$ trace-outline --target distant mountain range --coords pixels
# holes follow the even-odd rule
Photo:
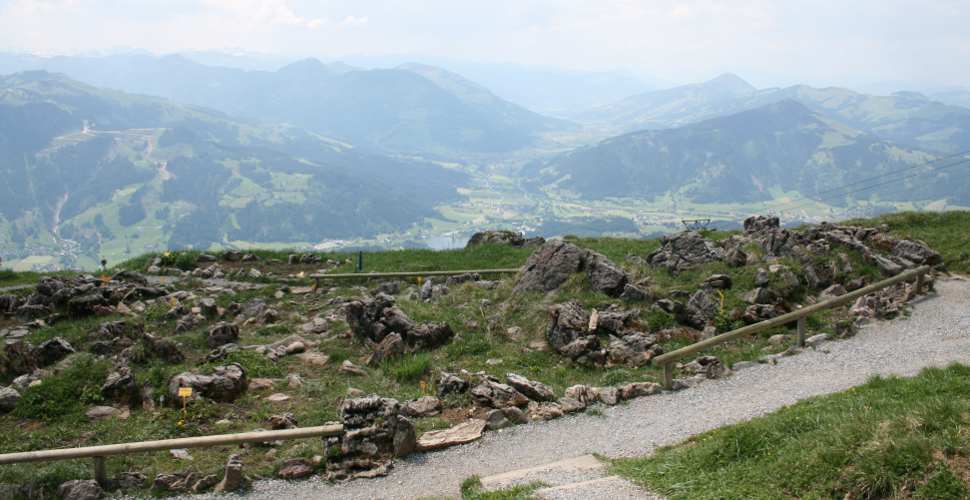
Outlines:
[[[888,96],[872,96],[840,88],[817,88],[801,85],[784,88],[757,89],[735,75],[726,74],[707,82],[634,95],[613,104],[593,109],[574,117],[583,121],[610,125],[619,131],[672,128],[745,111],[786,100],[794,100],[823,116],[906,146],[944,153],[970,150],[970,109],[942,103],[915,92],[901,92]]]
[[[499,96],[481,83],[433,65],[406,63],[382,70],[306,59],[271,70],[250,70],[203,64],[182,56],[157,57],[138,53],[91,57],[0,56],[0,73],[38,66],[61,72],[27,71],[0,77],[0,255],[36,267],[93,266],[100,256],[116,259],[165,248],[262,245],[299,246],[337,240],[414,244],[413,240],[495,224],[516,225],[526,231],[648,233],[670,223],[637,212],[647,203],[678,213],[682,202],[731,206],[728,217],[746,203],[753,210],[793,193],[845,209],[864,205],[890,211],[894,202],[939,202],[970,207],[970,166],[938,168],[949,155],[970,149],[970,109],[958,105],[964,97],[959,88],[931,96],[910,92],[874,96],[839,88],[792,87],[760,90],[736,75],[726,74],[706,82],[637,94],[569,116],[574,122],[540,115]],[[274,59],[215,54],[192,56],[215,63],[271,67]],[[599,82],[619,90],[643,85],[612,74]],[[584,74],[550,94],[550,103],[568,94],[563,88],[583,89]],[[611,93],[601,89],[576,103],[594,103]]]
[[[204,65],[178,55],[160,57],[138,54],[90,58],[78,57],[41,58],[25,56],[0,56],[0,72],[40,69],[63,73],[87,84],[135,93],[164,97],[183,103],[208,107],[239,117],[289,124],[352,143],[356,146],[398,152],[443,154],[449,156],[506,152],[532,145],[543,132],[572,128],[569,122],[539,115],[495,96],[486,89],[459,76],[437,68],[419,65],[407,65],[390,69],[363,70],[340,63],[324,64],[314,59],[298,61],[275,71],[246,71],[234,68]]]
[[[6,256],[57,251],[64,262],[92,265],[98,255],[135,255],[149,249],[191,246],[205,248],[216,242],[317,242],[323,239],[352,238],[399,230],[434,214],[434,206],[459,199],[455,188],[467,182],[466,174],[426,162],[398,159],[359,151],[349,145],[291,127],[258,125],[233,119],[216,111],[176,105],[166,100],[97,89],[56,74],[28,72],[0,78],[0,217],[0,248]]]
[[[854,199],[920,200],[949,198],[955,203],[970,204],[970,179],[966,174],[967,169],[936,169],[925,164],[937,156],[933,153],[902,147],[873,134],[841,124],[793,99],[786,99],[753,109],[672,129],[639,131],[604,140],[598,144],[532,163],[526,170],[535,187],[551,187],[589,199],[623,197],[652,199],[672,192],[699,203],[746,203],[772,200],[778,191],[796,191],[809,198],[822,199],[832,205],[844,205]],[[866,187],[875,183],[874,177],[900,181],[846,196],[851,189],[840,190],[843,186]],[[903,179],[921,173],[918,178]]]

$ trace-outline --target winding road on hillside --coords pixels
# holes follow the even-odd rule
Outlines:
[[[913,375],[926,366],[942,366],[955,362],[970,363],[970,281],[956,278],[937,281],[937,294],[918,299],[909,318],[869,324],[854,337],[845,341],[827,342],[798,355],[781,359],[777,365],[759,365],[738,371],[732,377],[704,383],[683,391],[636,399],[624,405],[604,409],[601,416],[581,414],[549,422],[530,424],[490,433],[475,443],[434,453],[413,455],[398,462],[388,477],[333,485],[317,480],[299,482],[263,481],[256,483],[248,498],[318,499],[323,498],[357,499],[459,496],[460,481],[472,475],[487,476],[596,452],[610,457],[640,456],[649,453],[659,446],[677,443],[692,435],[762,415],[805,398],[841,391],[859,384],[876,375]]]

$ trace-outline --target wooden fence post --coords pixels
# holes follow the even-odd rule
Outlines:
[[[105,487],[107,486],[107,475],[106,470],[105,457],[101,456],[93,457],[94,467],[94,479],[100,486]]]
[[[806,332],[806,317],[802,317],[797,320],[797,344],[799,348],[805,348]]]

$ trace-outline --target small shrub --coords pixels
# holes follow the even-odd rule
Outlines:
[[[647,326],[650,331],[656,331],[676,326],[677,322],[673,316],[666,312],[658,309],[651,309],[646,316],[646,322]]]

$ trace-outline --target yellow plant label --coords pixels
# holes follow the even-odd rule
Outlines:
[[[178,391],[178,395],[179,397],[186,398],[191,397],[193,393],[193,389],[190,387],[180,387]]]

